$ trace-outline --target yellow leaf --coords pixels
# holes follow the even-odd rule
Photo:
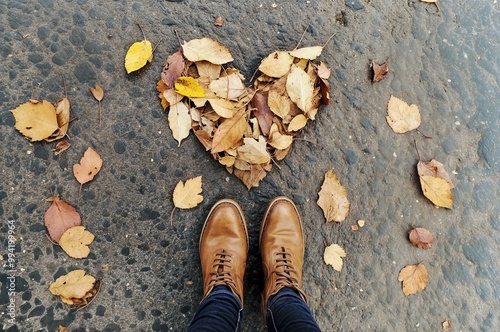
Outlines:
[[[251,164],[265,164],[269,163],[271,159],[269,154],[266,148],[266,141],[264,137],[260,136],[258,141],[252,138],[247,138],[249,137],[243,139],[243,145],[237,149],[239,158]]]
[[[428,272],[426,268],[422,262],[417,265],[408,265],[403,268],[400,272],[398,276],[398,281],[403,281],[403,292],[405,296],[409,295],[414,294],[423,290],[427,287],[428,281]]]
[[[329,265],[331,265],[334,269],[335,270],[339,272],[341,271],[343,266],[343,262],[342,258],[347,256],[344,250],[339,245],[335,244],[331,244],[331,245],[325,248],[324,255],[324,262]]]
[[[125,59],[125,67],[129,75],[132,71],[136,71],[145,66],[147,63],[152,61],[153,54],[153,50],[152,45],[150,41],[146,39],[142,40],[143,41],[133,43],[128,50]]]
[[[295,116],[290,122],[288,126],[288,131],[297,131],[303,128],[306,124],[308,119],[302,114],[298,114],[300,115]]]
[[[305,113],[306,113],[312,108],[312,104],[314,92],[314,82],[307,73],[303,70],[293,65],[290,73],[287,78],[286,85],[286,90],[291,100]]]
[[[389,125],[395,133],[404,133],[415,129],[419,127],[421,123],[421,119],[419,111],[418,106],[414,104],[409,105],[405,102],[397,97],[391,96],[388,105],[386,118]]]
[[[79,164],[73,165],[73,173],[75,177],[80,184],[83,184],[91,181],[100,170],[102,166],[102,159],[96,151],[89,147],[86,151],[81,159]]]
[[[347,198],[347,193],[345,187],[341,184],[339,179],[333,170],[329,170],[325,175],[325,179],[319,193],[319,198],[317,203],[322,209],[327,222],[332,221],[340,222],[346,219],[349,213],[349,202]]]
[[[219,158],[219,162],[223,165],[227,167],[232,167],[234,165],[235,161],[236,158],[232,156],[225,156],[220,159]]]
[[[441,178],[448,182],[450,186],[450,190],[454,188],[454,186],[449,175],[446,171],[443,164],[433,159],[429,162],[425,162],[419,161],[417,165],[417,168],[419,176],[427,175]]]
[[[191,118],[189,114],[189,110],[183,102],[178,103],[170,106],[170,108],[168,116],[169,126],[172,132],[173,137],[178,141],[178,146],[180,146],[181,141],[188,136],[191,129]]]
[[[220,116],[224,118],[229,118],[233,117],[236,112],[235,106],[236,108],[237,104],[226,99],[218,98],[216,99],[210,99],[209,102],[215,112]]]
[[[278,78],[283,76],[288,73],[292,64],[294,59],[288,52],[280,51],[276,51],[264,59],[262,61],[258,69],[263,73],[271,77]]]
[[[93,242],[94,238],[93,234],[86,230],[84,226],[74,226],[65,231],[59,240],[59,244],[64,251],[71,257],[76,258],[85,258],[89,255],[90,251],[88,246]]]
[[[268,105],[271,111],[278,116],[283,119],[284,118],[289,114],[290,110],[290,99],[286,96],[280,94],[276,91],[274,90],[270,90],[268,96]]]
[[[69,299],[74,298],[81,299],[91,291],[94,287],[96,280],[93,276],[85,275],[85,270],[73,270],[67,274],[60,277],[50,284],[49,291],[54,295],[63,297]]]
[[[450,184],[445,180],[437,177],[426,175],[422,175],[424,176],[420,176],[420,181],[424,196],[437,206],[446,208],[451,209],[453,208],[453,201],[451,189]]]
[[[203,60],[207,60],[211,63],[220,65],[229,62],[234,61],[228,49],[216,41],[212,39],[208,38],[202,38],[200,39],[196,39],[186,42],[182,45],[183,53],[184,57],[189,60],[195,62]]]
[[[185,184],[181,181],[179,181],[174,190],[173,195],[173,201],[175,207],[183,209],[187,209],[195,207],[203,201],[203,196],[199,195],[202,191],[202,178],[203,177],[199,176],[194,178],[188,179]]]
[[[317,58],[321,53],[323,48],[322,46],[314,46],[310,47],[306,47],[294,50],[290,52],[290,55],[294,57],[302,59],[313,60]]]
[[[203,88],[193,77],[185,76],[180,76],[174,84],[175,88],[175,92],[181,95],[186,96],[190,98],[205,97],[205,92]]]
[[[224,120],[215,131],[212,144],[211,153],[217,153],[228,149],[234,146],[241,140],[246,129],[247,124],[247,120],[246,118],[247,114],[244,108],[238,111],[232,118]]]
[[[291,145],[293,141],[293,137],[289,135],[284,135],[277,131],[273,133],[272,134],[270,138],[269,145],[279,150],[283,150],[287,148]]]
[[[15,109],[11,111],[13,114],[16,121],[15,128],[19,131],[26,137],[32,141],[39,141],[47,138],[59,129],[55,108],[51,103],[45,100],[40,102],[32,100],[23,104],[22,104]]]

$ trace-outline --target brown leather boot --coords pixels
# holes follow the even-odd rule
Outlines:
[[[229,199],[224,199],[217,202],[212,208],[206,219],[201,233],[199,247],[204,288],[204,296],[202,300],[206,298],[216,286],[223,285],[229,287],[233,293],[243,305],[243,282],[248,250],[248,233],[244,217],[241,209],[237,202]]]
[[[264,318],[266,320],[267,303],[270,297],[278,293],[278,291],[284,287],[289,287],[296,291],[303,299],[307,304],[307,298],[302,288],[302,271],[304,252],[304,239],[301,219],[297,209],[292,200],[286,197],[277,197],[271,201],[265,213],[261,227],[259,240],[264,272],[265,283],[264,290],[262,294],[261,307]]]

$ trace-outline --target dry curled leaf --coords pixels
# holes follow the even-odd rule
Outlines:
[[[331,265],[334,269],[335,270],[340,272],[341,271],[343,266],[343,262],[342,258],[347,256],[344,250],[339,245],[335,244],[331,244],[331,245],[326,247],[324,253],[324,262],[329,265]]]
[[[421,123],[421,119],[419,110],[417,105],[413,104],[409,105],[405,102],[397,97],[391,96],[391,97],[388,103],[387,114],[386,118],[389,125],[395,133],[404,133],[415,129],[419,127]]]
[[[66,134],[69,126],[70,118],[70,102],[68,98],[64,97],[57,102],[55,106],[56,114],[57,121],[59,129],[50,136],[44,140],[51,142],[63,138]]]
[[[64,251],[72,258],[85,258],[89,255],[90,251],[88,246],[92,243],[94,239],[94,235],[90,232],[86,230],[84,226],[74,226],[65,231],[59,240],[59,244]]]
[[[403,292],[405,296],[411,295],[421,291],[427,287],[428,281],[428,272],[423,262],[416,265],[408,265],[403,268],[400,272],[398,276],[398,280],[403,282]]]
[[[317,203],[322,209],[327,222],[333,221],[340,222],[346,219],[349,213],[349,202],[347,196],[347,192],[344,186],[342,186],[339,179],[332,168],[325,174],[325,178],[319,194],[319,198]]]
[[[440,178],[446,181],[450,185],[450,189],[454,189],[454,186],[449,175],[445,169],[443,164],[433,159],[428,162],[419,161],[417,165],[417,170],[420,177],[426,175]]]
[[[174,83],[183,73],[185,69],[185,63],[183,55],[181,49],[175,53],[169,56],[166,61],[162,70],[161,76],[161,80],[165,83],[167,88],[174,88]]]
[[[173,194],[173,198],[174,206],[178,208],[185,209],[193,208],[202,202],[203,198],[200,194],[202,191],[202,178],[203,177],[199,176],[194,178],[188,179],[185,184],[181,181],[179,181],[174,190]]]
[[[56,156],[60,154],[69,148],[71,145],[68,140],[64,140],[59,142],[58,142],[53,150],[52,150]]]
[[[411,243],[419,248],[424,249],[428,249],[430,248],[430,244],[433,242],[434,238],[431,232],[428,230],[424,228],[414,228],[410,231],[409,235],[409,239]]]
[[[46,200],[52,202],[51,206],[48,208],[44,216],[44,223],[46,227],[51,238],[57,243],[58,243],[62,235],[70,228],[81,225],[81,218],[79,214],[76,209],[55,195]]]
[[[452,325],[450,320],[447,320],[442,323],[442,328],[443,330],[447,330],[451,329]]]
[[[317,58],[321,53],[324,47],[320,46],[313,46],[311,47],[305,47],[298,49],[296,49],[290,52],[290,55],[296,58],[311,60],[313,60]]]
[[[15,128],[31,141],[38,141],[43,140],[49,137],[59,130],[59,127],[55,108],[51,103],[45,100],[40,102],[35,100],[30,100],[30,101],[20,105],[15,109],[11,111],[16,121]]]
[[[85,183],[91,181],[100,170],[102,166],[102,159],[96,151],[89,147],[86,151],[81,159],[79,164],[73,165],[73,173],[78,182],[83,185]]]
[[[85,299],[86,296],[90,294],[96,283],[96,279],[92,276],[86,275],[84,270],[73,270],[67,274],[60,277],[50,284],[49,291],[54,295],[59,296],[63,299]]]
[[[102,88],[98,85],[96,84],[95,88],[93,87],[89,87],[89,90],[93,96],[97,101],[101,101],[102,100],[104,96],[104,92]]]
[[[216,18],[214,22],[214,25],[218,26],[222,26],[223,25],[223,21],[222,16],[221,18],[220,16]]]
[[[383,65],[379,65],[373,60],[372,59],[373,78],[373,82],[378,82],[385,78],[389,70],[387,62],[382,64]]]

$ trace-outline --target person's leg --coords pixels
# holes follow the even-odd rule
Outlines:
[[[304,238],[302,224],[298,211],[292,200],[286,197],[277,197],[270,202],[263,219],[261,227],[259,240],[264,272],[265,284],[261,302],[264,319],[270,331],[320,331],[307,305],[307,298],[302,288],[302,268],[304,256]]]
[[[222,286],[216,286],[213,290],[200,304],[188,330],[189,332],[202,331],[210,332],[221,331],[237,331],[241,322],[242,314],[242,308],[241,304],[228,287]]]
[[[285,331],[289,332],[316,331],[321,331],[315,320],[309,308],[302,298],[293,290],[287,287],[284,287],[274,296],[269,299],[267,309],[267,327],[268,331]]]
[[[239,205],[234,200],[224,199],[216,203],[212,208],[204,224],[200,238],[199,249],[204,288],[204,296],[188,331],[237,331],[241,319],[241,313],[243,305],[243,283],[248,247],[248,234],[244,217]]]

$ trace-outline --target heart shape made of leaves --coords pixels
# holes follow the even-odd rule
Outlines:
[[[174,138],[180,143],[192,131],[208,152],[226,168],[228,172],[237,176],[249,189],[258,185],[272,167],[272,163],[285,158],[292,146],[293,139],[308,122],[314,120],[320,105],[329,105],[329,85],[328,81],[331,71],[323,62],[317,64],[313,62],[322,52],[322,46],[306,47],[289,51],[276,51],[263,59],[258,69],[262,73],[250,88],[245,86],[243,76],[236,68],[224,68],[222,65],[233,60],[229,50],[216,41],[209,38],[202,38],[185,42],[180,50],[168,57],[164,65],[157,88],[163,109],[169,108],[168,121]]]

